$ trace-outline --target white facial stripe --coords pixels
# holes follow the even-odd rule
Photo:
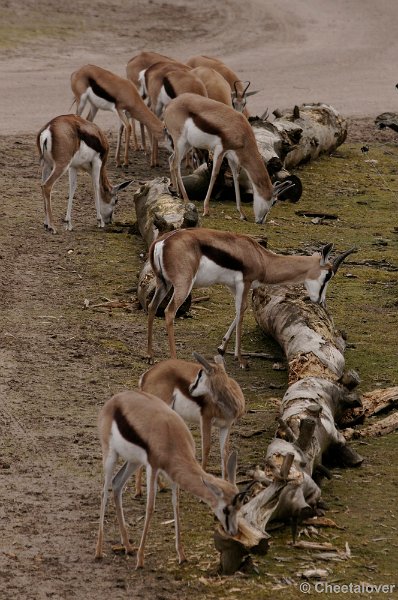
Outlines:
[[[309,294],[311,301],[319,303],[324,302],[326,294],[327,284],[333,274],[326,270],[322,270],[318,279],[309,279],[305,281],[305,286]]]

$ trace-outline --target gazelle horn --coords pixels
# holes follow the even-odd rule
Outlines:
[[[334,259],[332,265],[333,263],[333,272],[336,273],[339,267],[346,257],[351,254],[357,252],[358,248],[354,247],[350,249],[341,254]]]
[[[201,355],[194,351],[193,354],[193,356],[197,362],[198,361],[206,370],[207,371],[212,371],[212,367],[210,363]]]

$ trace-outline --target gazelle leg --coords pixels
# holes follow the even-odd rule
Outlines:
[[[186,282],[181,282],[182,284],[180,288],[174,287],[174,291],[171,299],[165,310],[165,319],[168,336],[170,353],[171,358],[177,358],[174,331],[174,321],[177,311],[186,299],[191,291],[192,287],[192,279],[189,285],[182,286]]]
[[[211,418],[202,417],[200,422],[201,432],[202,454],[202,467],[206,472],[208,458],[210,450],[211,442]]]
[[[132,135],[133,147],[134,151],[137,151],[139,148],[138,140],[137,136],[135,120],[131,118],[130,120],[131,130]]]
[[[98,107],[93,104],[90,104],[90,110],[88,115],[87,116],[87,120],[92,122],[94,119],[98,111]]]
[[[152,468],[148,463],[147,468],[147,495],[146,512],[144,525],[141,539],[137,555],[137,561],[136,568],[142,568],[144,564],[144,550],[147,534],[149,529],[150,521],[154,511],[156,494],[157,478],[158,470]]]
[[[173,151],[171,155],[170,153],[169,159],[170,177],[172,186],[174,190],[178,193],[179,188],[178,187],[178,183],[176,174],[175,161],[175,152]]]
[[[179,563],[180,564],[187,561],[184,551],[181,540],[181,533],[179,513],[179,486],[173,482],[172,485],[172,499],[174,518],[175,527],[176,543],[176,550],[178,555]]]
[[[108,497],[109,489],[112,479],[113,470],[117,460],[117,454],[114,452],[110,452],[104,462],[104,484],[101,496],[100,521],[97,541],[96,548],[95,558],[102,558],[103,556],[104,519],[105,513]]]
[[[117,140],[115,158],[117,166],[120,166],[120,162],[121,144],[124,128],[124,124],[120,123]]]
[[[124,486],[131,475],[137,470],[138,466],[136,463],[126,462],[120,469],[112,480],[112,484],[115,506],[122,542],[125,548],[126,553],[132,553],[136,550],[130,543],[123,512],[122,501],[122,495]]]
[[[72,216],[72,208],[74,195],[76,190],[77,180],[77,170],[73,167],[69,167],[69,193],[67,210],[66,215],[64,220],[66,224],[65,228],[69,231],[73,230],[71,214]]]
[[[47,179],[42,183],[42,190],[44,202],[45,214],[45,221],[44,223],[46,228],[53,233],[56,233],[56,229],[53,224],[52,208],[51,203],[51,199],[52,189],[56,181],[65,173],[68,168],[69,164],[64,164],[56,163]]]
[[[241,343],[242,327],[243,317],[247,307],[247,299],[251,284],[249,282],[245,282],[238,285],[237,288],[235,297],[236,311],[236,331],[235,352],[234,356],[237,361],[238,359],[240,367],[244,369],[247,365],[246,361],[243,361],[241,355]]]
[[[221,166],[224,155],[221,148],[220,149],[216,148],[214,152],[213,161],[213,165],[211,177],[209,185],[204,202],[203,216],[208,216],[210,213],[209,206],[211,194],[217,177]]]
[[[222,474],[222,479],[226,479],[227,475],[227,471],[226,467],[229,454],[229,442],[230,426],[226,427],[220,427],[219,432],[220,452],[221,456]]]
[[[96,209],[97,225],[102,228],[106,226],[105,225],[101,212],[100,186],[100,177],[101,163],[100,159],[94,159],[92,163],[91,171],[92,183],[94,192],[94,196]]]
[[[218,348],[218,352],[222,355],[224,355],[227,345],[232,334],[235,329],[237,320],[235,315],[235,317],[228,329],[226,333],[223,337],[222,342]]]
[[[142,150],[146,153],[147,150],[146,143],[145,125],[142,123],[140,123],[141,141],[142,146]]]
[[[189,202],[189,198],[186,191],[183,181],[181,173],[181,162],[186,152],[189,150],[190,146],[188,144],[178,145],[178,143],[176,148],[175,146],[174,153],[175,156],[174,161],[174,167],[177,173],[178,188],[185,202]]]
[[[134,497],[137,498],[142,497],[142,480],[143,466],[140,466],[137,470],[135,474],[135,492]]]
[[[150,363],[153,361],[153,325],[155,316],[158,309],[161,303],[166,296],[170,288],[166,287],[163,281],[157,279],[156,285],[156,289],[153,298],[148,307],[148,321],[147,352],[147,356]]]
[[[232,158],[227,156],[228,163],[233,176],[234,186],[236,201],[236,206],[238,211],[240,215],[240,220],[248,220],[241,208],[241,203],[240,190],[238,178],[239,174],[239,166]]]
[[[128,166],[129,162],[128,156],[129,152],[129,143],[131,131],[131,125],[129,120],[127,116],[123,110],[119,109],[118,108],[117,112],[120,119],[125,127],[125,144],[124,157],[123,166]],[[116,166],[120,166],[120,147],[119,149],[119,156],[116,154]]]

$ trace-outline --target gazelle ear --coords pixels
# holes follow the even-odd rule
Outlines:
[[[113,194],[118,193],[118,192],[123,190],[129,186],[134,180],[132,179],[121,183],[117,185],[112,187],[112,192]]]
[[[225,372],[225,362],[223,358],[220,354],[216,354],[213,359],[215,364],[222,366]]]
[[[330,243],[322,247],[321,254],[321,263],[320,261],[321,266],[323,266],[328,262],[330,255],[331,252],[333,248],[333,243]]]
[[[260,90],[256,90],[254,91],[246,92],[246,94],[244,95],[249,96],[259,93]]]
[[[237,461],[237,455],[236,451],[232,451],[228,458],[226,468],[227,466],[227,478],[230,483],[234,485],[236,485],[236,481]]]
[[[222,498],[223,495],[221,490],[219,489],[217,485],[214,484],[208,480],[204,478],[202,478],[202,481],[205,486],[212,492],[214,496],[218,499]]]

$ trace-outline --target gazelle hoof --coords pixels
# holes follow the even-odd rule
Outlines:
[[[222,356],[224,356],[225,352],[225,349],[221,346],[220,345],[217,349],[218,353]]]

